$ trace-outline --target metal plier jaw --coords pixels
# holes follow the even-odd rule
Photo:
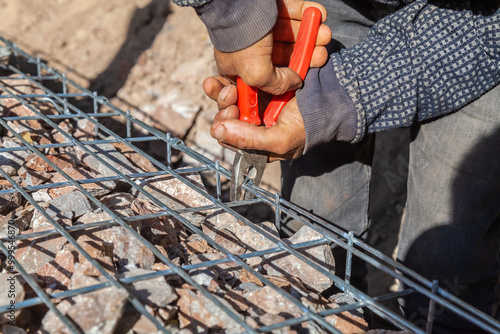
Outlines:
[[[230,197],[231,201],[235,201],[251,199],[255,197],[254,194],[243,189],[243,185],[246,180],[250,180],[254,185],[258,186],[262,178],[267,162],[267,155],[265,152],[249,150],[248,151],[238,150],[235,156],[232,172],[232,181],[230,191]]]
[[[295,95],[294,91],[285,92],[285,94],[274,96],[264,112],[262,119],[258,108],[258,90],[245,84],[242,79],[237,78],[238,101],[238,107],[240,111],[240,115],[239,120],[259,125],[263,122],[266,127],[270,127],[276,124],[279,114],[288,101],[292,99]],[[242,186],[247,179],[251,180],[255,186],[259,185],[265,169],[268,157],[266,152],[251,150],[238,150],[235,156],[232,172],[232,180],[230,196],[231,201],[235,201],[254,198],[254,194],[243,190]],[[304,80],[310,64],[319,28],[321,24],[321,11],[314,7],[309,7],[304,11],[298,33],[295,45],[290,61],[289,67],[298,73],[300,77]]]

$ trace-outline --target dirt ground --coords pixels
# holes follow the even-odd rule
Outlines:
[[[116,105],[125,110],[131,110],[136,117],[148,120],[179,137],[204,154],[215,157],[228,167],[232,160],[231,153],[222,150],[208,134],[208,129],[216,108],[212,101],[205,96],[201,87],[204,78],[217,73],[212,56],[212,46],[204,27],[190,8],[179,8],[165,0],[48,0],[44,1],[28,0],[0,0],[0,35],[13,40],[23,49],[40,57],[81,85],[109,98]],[[397,242],[397,236],[405,199],[408,131],[398,130],[378,135],[373,173],[374,177],[371,205],[372,229],[367,242],[387,255],[392,255]],[[387,292],[393,281],[376,272],[369,279],[370,293],[374,295]],[[173,108],[180,105],[187,115],[185,121],[170,126],[161,122],[171,111],[163,109],[162,104],[168,104]],[[275,192],[279,191],[279,164],[273,164],[267,168],[263,185]]]

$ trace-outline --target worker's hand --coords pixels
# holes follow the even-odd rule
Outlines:
[[[247,85],[258,88],[274,95],[279,95],[291,90],[300,88],[302,81],[297,73],[287,67],[292,53],[303,11],[308,7],[316,7],[321,10],[323,23],[327,15],[325,8],[317,3],[299,0],[278,0],[278,18],[273,30],[257,42],[245,49],[233,52],[222,52],[215,50],[215,57],[219,74],[236,82],[236,76],[240,76]],[[328,59],[327,49],[323,47],[331,41],[331,31],[326,25],[322,24],[319,30],[315,48],[310,67],[322,67]]]
[[[302,154],[305,143],[305,130],[302,118],[297,106],[296,97],[289,101],[283,109],[278,119],[277,124],[269,128],[263,126],[259,126],[238,120],[239,116],[239,110],[236,105],[238,96],[236,86],[232,85],[228,80],[219,76],[205,79],[204,87],[208,96],[217,102],[219,111],[215,117],[211,129],[211,135],[223,146],[233,150],[237,148],[244,149],[254,149],[269,152],[269,162],[280,160],[290,160],[298,157]],[[207,88],[207,81],[211,82]],[[216,80],[219,85],[214,85]]]

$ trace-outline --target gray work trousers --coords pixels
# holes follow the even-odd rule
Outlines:
[[[399,240],[397,259],[406,266],[430,280],[438,280],[441,286],[487,314],[498,318],[500,263],[500,85],[454,114],[412,125],[408,166],[407,199]],[[359,144],[333,143],[320,146],[295,161],[282,163],[282,196],[337,226],[362,238],[369,227],[368,209],[372,159],[374,150],[374,136],[369,136]],[[346,47],[362,41],[377,18],[386,14],[394,8],[373,6],[374,1],[366,1],[366,7],[353,0],[321,0],[329,12],[329,24],[337,44]],[[437,309],[433,332],[440,333],[480,333],[472,325],[454,317],[447,310]],[[429,302],[419,296],[410,296],[400,301],[405,316],[417,324],[424,326]],[[299,229],[295,220],[283,217],[281,232],[284,237]],[[363,265],[356,265],[352,276],[362,277],[367,270]]]

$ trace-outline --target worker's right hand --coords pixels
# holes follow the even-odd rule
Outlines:
[[[279,95],[291,90],[299,89],[303,82],[298,74],[287,67],[293,50],[303,12],[307,7],[318,7],[322,13],[322,21],[326,19],[327,13],[324,7],[314,2],[298,0],[278,0],[278,19],[272,31],[251,46],[235,52],[221,52],[215,49],[215,57],[219,74],[235,82],[238,75],[247,85],[258,88],[273,95]],[[326,25],[322,24],[319,30],[315,48],[310,67],[322,67],[328,59],[327,49],[323,47],[331,41],[331,31]]]
[[[211,136],[218,140],[219,144],[232,150],[241,149],[252,149],[261,151],[265,151],[269,153],[269,162],[280,160],[290,160],[299,157],[303,152],[305,144],[305,129],[303,121],[297,105],[296,98],[294,98],[287,103],[283,109],[275,125],[269,128],[263,126],[259,126],[239,120],[239,110],[236,104],[238,97],[237,88],[226,79],[218,76],[205,79],[204,86],[208,96],[217,102],[219,110],[211,127]]]

